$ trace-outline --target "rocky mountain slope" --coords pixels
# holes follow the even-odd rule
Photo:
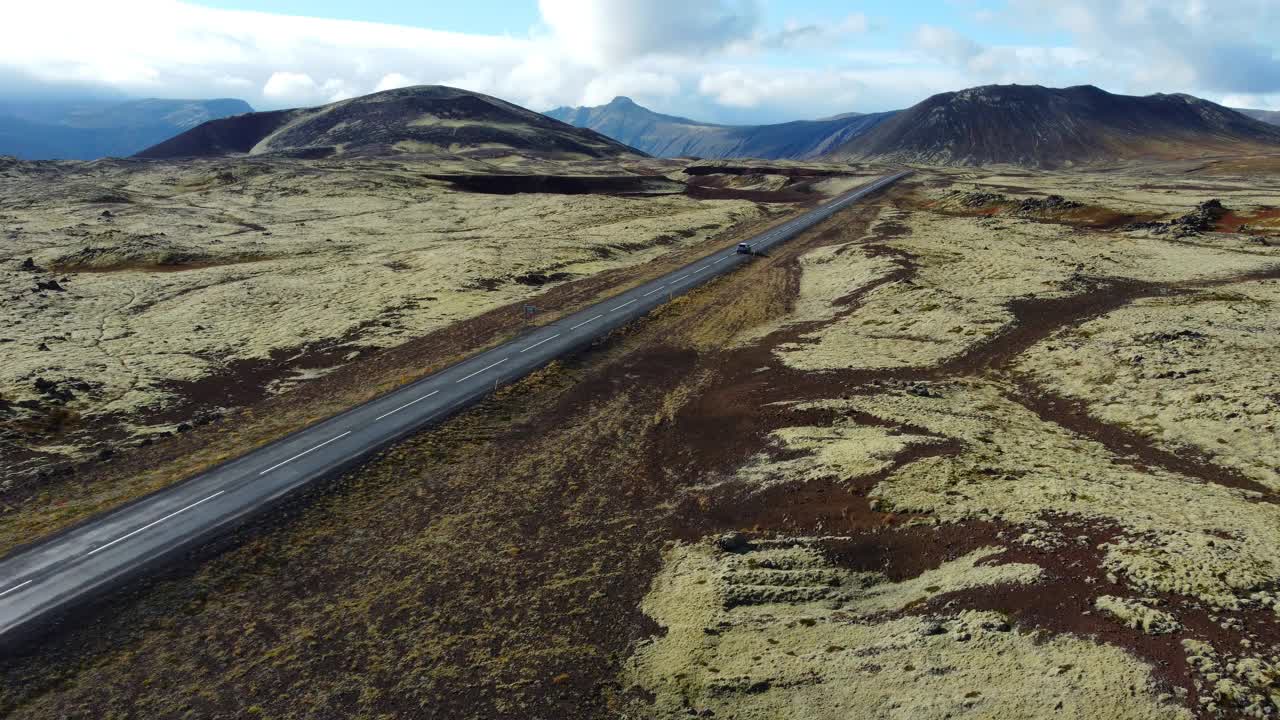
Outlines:
[[[562,107],[549,111],[546,115],[578,127],[589,128],[658,157],[692,156],[715,159],[737,157],[772,159],[807,159],[815,157],[852,140],[891,117],[893,113],[860,114],[848,113],[825,119],[753,126],[733,126],[712,124],[654,112],[625,97],[618,97],[606,105],[591,107]]]
[[[633,149],[590,130],[578,129],[494,97],[444,86],[417,86],[386,91],[312,108],[255,113],[209,122],[137,154],[141,158],[207,157],[224,155],[282,153],[296,156],[321,157],[336,154],[370,156],[397,153],[478,153],[501,157],[515,151],[568,159],[610,157],[638,153]]]
[[[211,120],[252,112],[253,108],[243,101],[236,99],[190,100],[142,99],[122,102],[97,100],[52,101],[38,102],[0,99],[0,155],[9,155],[25,159],[94,159],[107,156],[127,156]]]
[[[1280,129],[1222,106],[1187,95],[1158,94],[1144,97],[1113,95],[1091,85],[1057,89],[1034,86],[1005,85],[980,87],[935,95],[835,149],[829,156],[840,159],[868,159],[948,165],[976,165],[1002,163],[1051,168],[1098,161],[1144,158],[1177,158],[1255,150],[1280,151]]]

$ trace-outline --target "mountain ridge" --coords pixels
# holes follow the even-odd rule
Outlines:
[[[370,156],[412,152],[443,153],[503,154],[510,150],[556,157],[608,157],[643,153],[591,130],[577,128],[500,99],[483,94],[445,86],[414,86],[384,91],[314,107],[260,112],[207,122],[169,140],[138,152],[135,157],[153,159],[234,155],[286,154],[317,157],[339,154]]]
[[[636,103],[626,96],[619,96],[606,105],[587,107],[558,107],[544,114],[578,127],[589,128],[658,157],[692,156],[713,159],[752,157],[764,159],[812,159],[872,128],[894,113],[847,113],[820,120],[803,120],[763,125],[723,125],[655,112]]]
[[[1268,110],[1237,108],[1232,109],[1254,119],[1270,124],[1276,125],[1280,125],[1280,110]]]
[[[0,101],[0,155],[10,155],[24,159],[56,159],[89,160],[107,156],[126,157],[207,121],[252,112],[253,108],[243,100],[224,98],[205,100],[176,100],[149,98],[140,100],[110,101],[94,100],[47,102]]]
[[[1211,152],[1256,149],[1280,149],[1280,129],[1214,103],[1185,94],[1156,94],[1142,97],[1115,95],[1090,85],[1057,89],[1034,85],[989,85],[933,95],[829,153],[830,159],[883,161],[943,165],[979,165],[1003,163],[1048,168],[1122,159],[1193,157]]]

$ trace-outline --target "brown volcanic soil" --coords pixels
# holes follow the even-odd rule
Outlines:
[[[110,603],[92,616],[98,624],[62,634],[25,658],[8,660],[0,707],[15,717],[94,716],[110,708],[140,715],[343,717],[359,714],[428,717],[840,717],[853,702],[868,714],[1124,717],[1238,716],[1269,708],[1280,629],[1275,619],[1276,492],[1215,457],[1167,445],[1143,426],[1108,425],[1088,399],[1065,398],[1046,359],[1031,378],[1021,364],[1094,322],[1111,321],[1137,304],[1272,282],[1272,262],[1206,236],[1203,246],[1134,239],[1041,222],[994,227],[918,209],[928,179],[894,189],[880,205],[860,205],[753,265],[669,306],[575,362],[544,372],[446,425],[412,439],[299,504],[287,523],[264,524],[207,553],[207,563]],[[929,351],[905,355],[885,337],[914,348],[912,330],[879,324],[896,309],[917,323],[945,310],[987,317],[986,304],[1007,311],[1007,320]],[[1179,629],[1151,635],[1110,613],[1112,597],[1173,617]],[[1176,570],[1179,557],[1219,575],[1180,585],[1145,563],[1150,554]],[[883,366],[824,351],[851,338],[882,353]],[[724,530],[742,530],[747,544],[725,553],[705,540]],[[1077,256],[1111,256],[1110,273],[1078,273]],[[965,252],[997,273],[977,278],[962,264]],[[954,308],[927,309],[944,290]]]

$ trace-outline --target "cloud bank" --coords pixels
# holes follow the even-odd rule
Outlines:
[[[933,93],[993,82],[1032,82],[1055,86],[1090,82],[1116,92],[1190,92],[1237,105],[1280,109],[1280,15],[1280,4],[1265,0],[1011,0],[994,7],[972,2],[972,20],[1011,39],[1007,44],[984,44],[945,24],[895,25],[892,19],[862,13],[768,24],[761,0],[538,0],[541,22],[522,36],[477,35],[384,24],[212,9],[177,0],[135,0],[129,3],[48,0],[5,7],[6,42],[0,45],[0,95],[62,88],[158,97],[240,97],[261,109],[313,105],[406,85],[440,83],[493,94],[540,111],[560,104],[599,104],[623,94],[663,111],[721,121],[767,121],[906,107]]]

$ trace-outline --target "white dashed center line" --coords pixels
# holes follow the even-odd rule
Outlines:
[[[690,276],[687,274],[673,280],[672,282],[673,284],[679,282],[684,279]]]
[[[338,436],[324,442],[292,457],[260,472],[259,475],[264,475],[311,452],[351,434],[351,431],[347,431]]]
[[[460,383],[478,375],[503,363],[507,361],[508,358],[504,358],[471,374],[456,381],[456,383]]]
[[[527,347],[518,352],[523,353],[533,349],[560,336],[560,334],[558,333]]]
[[[635,303],[638,300],[633,299],[629,301],[613,308],[612,308],[610,312],[616,311]]]
[[[647,297],[658,292],[667,286],[664,285],[648,292],[643,295],[643,297]]]
[[[86,554],[92,555],[127,539],[173,517],[199,505],[224,493],[226,491],[219,491],[207,497],[159,519],[95,549]]]
[[[418,398],[395,409],[375,418],[375,422],[389,416],[414,404],[437,394],[438,394],[438,390]]]
[[[31,583],[33,580],[27,580],[3,592],[0,592],[0,598],[19,589]]]
[[[594,317],[570,328],[571,330],[575,330],[588,324],[604,316],[602,315],[598,315]]]

